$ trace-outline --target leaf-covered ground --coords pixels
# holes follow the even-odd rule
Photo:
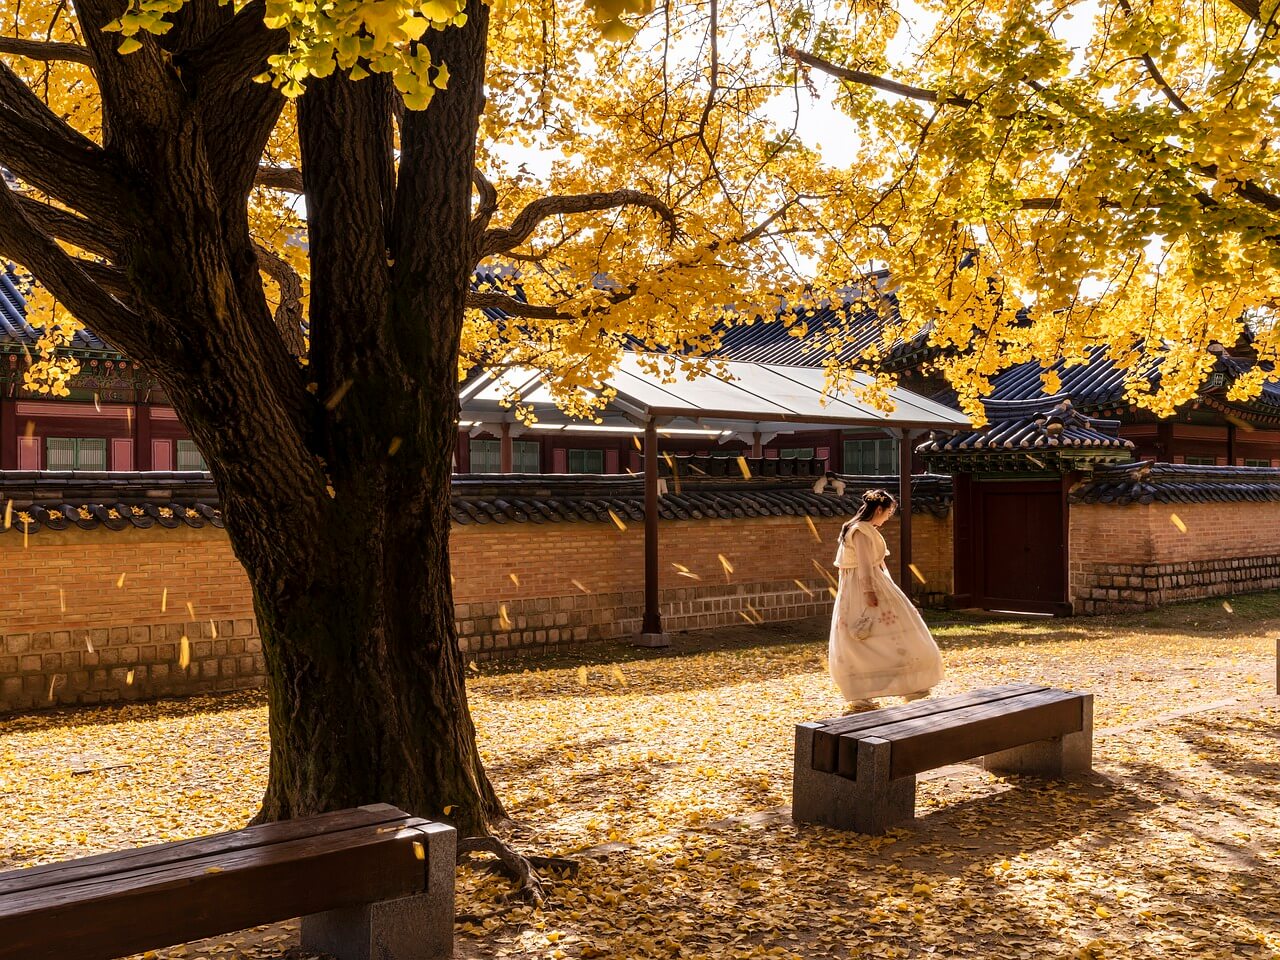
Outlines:
[[[664,655],[603,646],[555,663],[480,666],[471,679],[473,707],[489,767],[518,825],[512,839],[528,852],[580,855],[578,876],[553,878],[547,909],[507,908],[498,900],[505,883],[479,870],[461,872],[457,948],[460,957],[1280,957],[1280,699],[1275,698],[1275,637],[1280,628],[1280,595],[1238,599],[1232,612],[1216,604],[1173,608],[1136,618],[1073,620],[934,619],[949,675],[939,694],[1018,679],[1090,690],[1096,695],[1095,778],[1067,783],[996,779],[973,766],[952,767],[921,779],[916,828],[875,839],[790,823],[788,812],[793,723],[837,713],[841,706],[824,672],[824,622],[738,628],[678,640]],[[21,866],[239,827],[255,812],[265,778],[265,708],[257,696],[31,716],[0,722],[0,865]],[[283,925],[160,952],[159,957],[275,959],[296,943],[296,925]]]

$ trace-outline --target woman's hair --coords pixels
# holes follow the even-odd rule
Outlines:
[[[842,529],[841,534],[842,540],[854,523],[872,519],[880,510],[894,508],[898,505],[896,498],[886,490],[880,489],[871,489],[863,493],[860,505],[851,520],[847,521]]]

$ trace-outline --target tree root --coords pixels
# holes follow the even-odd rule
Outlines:
[[[512,879],[517,887],[504,898],[509,901],[518,900],[540,907],[545,904],[546,896],[543,880],[537,869],[564,870],[576,872],[578,865],[575,861],[556,857],[525,856],[518,853],[497,836],[488,835],[463,838],[458,841],[457,853],[459,862],[472,853],[489,853],[497,860],[492,867]]]

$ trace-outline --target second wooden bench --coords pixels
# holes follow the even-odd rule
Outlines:
[[[1092,770],[1092,695],[1027,684],[1010,684],[855,715],[796,725],[792,819],[877,835],[914,818],[916,774],[981,756],[988,771],[1059,776]]]

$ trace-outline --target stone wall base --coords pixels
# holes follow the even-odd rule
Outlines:
[[[1170,603],[1245,593],[1280,589],[1280,553],[1260,556],[1210,559],[1168,563],[1096,564],[1082,570],[1074,602],[1076,613],[1095,614],[1145,611]]]

